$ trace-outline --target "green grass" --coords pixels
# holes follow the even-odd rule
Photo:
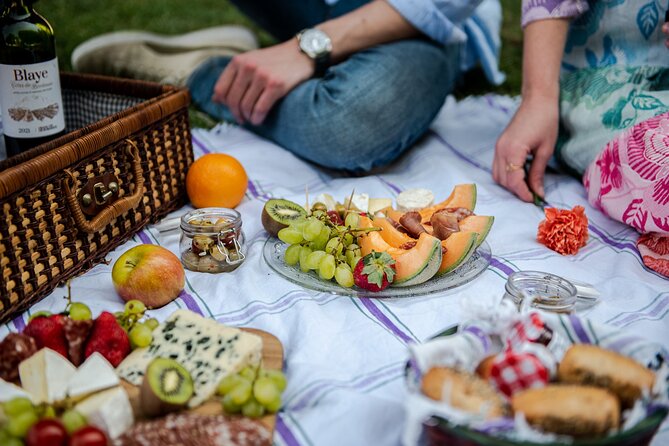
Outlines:
[[[176,34],[211,26],[232,23],[237,23],[249,26],[259,32],[261,44],[268,45],[272,43],[271,37],[257,28],[233,6],[225,0],[138,0],[134,1],[120,0],[44,0],[36,3],[36,9],[49,20],[55,30],[61,69],[70,70],[70,55],[77,45],[87,39],[102,33],[121,30],[138,29],[168,34]],[[501,58],[501,68],[507,75],[507,81],[501,86],[491,87],[485,80],[481,72],[475,71],[467,76],[465,83],[456,93],[460,97],[470,94],[480,94],[492,91],[503,94],[518,94],[520,90],[522,36],[520,28],[520,0],[501,0],[504,12],[504,22],[502,34],[503,46]]]

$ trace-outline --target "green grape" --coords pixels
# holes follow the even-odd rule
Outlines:
[[[310,253],[306,260],[306,266],[312,270],[318,269],[322,260],[327,254],[323,251],[314,251]]]
[[[281,406],[281,397],[277,396],[274,400],[264,405],[265,409],[270,413],[274,413],[278,412]]]
[[[233,402],[238,405],[241,406],[248,401],[252,394],[252,382],[244,378],[241,378],[239,384],[235,387],[229,391],[229,393],[225,396],[230,396]]]
[[[88,424],[85,416],[76,410],[71,409],[65,411],[61,416],[61,421],[67,432],[71,434],[76,431]]]
[[[55,418],[56,416],[56,411],[54,407],[50,405],[49,405],[47,406],[46,406],[41,409],[41,413],[39,414],[39,418]]]
[[[33,404],[29,398],[23,397],[17,397],[8,401],[3,404],[3,410],[6,416],[11,417],[18,415],[25,412],[34,412],[35,410]]]
[[[29,322],[38,317],[47,317],[53,314],[49,311],[43,310],[33,313],[29,318]]]
[[[272,380],[275,384],[280,392],[283,392],[287,386],[287,380],[283,372],[278,370],[267,369],[269,370],[263,370],[262,376],[266,377]]]
[[[142,315],[146,311],[146,307],[144,303],[138,300],[134,299],[129,301],[125,305],[125,312],[128,314]]]
[[[323,259],[319,267],[319,276],[323,279],[327,280],[331,280],[334,276],[336,263],[335,261],[335,257],[328,253]]]
[[[290,223],[289,227],[301,233],[304,228],[309,221],[307,218],[301,218],[300,220],[294,221]]]
[[[259,418],[263,416],[265,412],[263,405],[254,398],[250,398],[242,407],[242,415],[252,418]]]
[[[312,211],[312,216],[319,219],[326,215],[326,211],[324,210],[317,209],[317,210]]]
[[[14,416],[9,417],[6,426],[7,431],[11,436],[20,438],[24,438],[30,429],[39,419],[37,415],[34,411],[26,411]]]
[[[350,269],[343,265],[347,264],[343,264],[338,266],[335,270],[335,274],[334,274],[336,282],[341,286],[347,288],[351,288],[354,284],[354,280],[353,275]]]
[[[148,326],[143,323],[136,323],[130,331],[129,334],[130,341],[133,348],[141,348],[146,347],[150,345],[153,339],[152,330]]]
[[[303,246],[302,246],[300,250],[299,257],[299,262],[301,271],[306,273],[310,270],[307,265],[307,260],[312,251],[309,247]]]
[[[257,370],[255,367],[247,366],[242,369],[239,373],[240,376],[252,382],[256,379],[257,374]]]
[[[359,226],[360,217],[358,213],[354,212],[349,212],[346,216],[345,220],[344,221],[345,226],[352,228],[358,228]]]
[[[223,378],[219,384],[217,388],[217,394],[221,396],[227,395],[232,389],[239,385],[239,384],[243,378],[239,375],[235,374],[231,374]]]
[[[75,321],[79,321],[90,320],[92,317],[92,313],[90,309],[86,304],[78,302],[73,302],[70,306],[69,313],[69,317]]]
[[[223,397],[222,401],[222,405],[225,412],[229,414],[235,414],[240,412],[241,410],[241,405],[237,404],[234,402],[230,393],[228,393]]]
[[[362,257],[363,256],[356,256],[348,263],[352,270],[355,270],[356,265],[357,265]]]
[[[24,445],[23,441],[18,438],[9,437],[6,441],[2,442],[0,442],[3,446],[24,446]]]
[[[341,242],[341,238],[337,237],[333,237],[335,238],[330,239],[327,244],[325,248],[325,252],[329,254],[335,255],[340,253],[343,252],[343,247]]]
[[[312,241],[313,246],[312,247],[313,250],[323,251],[325,248],[330,238],[330,230],[327,226],[323,225],[321,232],[317,238]]]
[[[284,260],[287,265],[293,266],[299,262],[299,257],[301,245],[297,244],[293,244],[288,247],[285,252],[284,256]]]
[[[144,323],[147,327],[153,331],[154,330],[159,326],[159,322],[157,319],[153,318],[148,318]]]
[[[278,238],[285,243],[289,244],[289,245],[301,243],[304,239],[302,235],[302,231],[299,231],[290,226],[280,230],[278,233]]]
[[[345,255],[346,262],[350,264],[354,258],[362,256],[360,247],[356,244],[352,244],[347,247]]]
[[[4,428],[0,428],[0,445],[5,445],[7,440],[11,438],[8,432]]]
[[[302,235],[304,239],[308,241],[312,241],[316,239],[320,234],[321,230],[324,226],[320,220],[311,219],[302,230]]]
[[[345,233],[342,238],[342,240],[344,247],[347,247],[352,244],[355,240],[353,234],[349,233]]]
[[[264,405],[269,403],[276,399],[281,393],[273,380],[267,377],[260,377],[255,381],[253,388],[253,395],[258,402]]]

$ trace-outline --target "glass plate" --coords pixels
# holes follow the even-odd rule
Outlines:
[[[301,271],[298,265],[292,266],[287,265],[283,260],[285,251],[288,245],[277,239],[270,237],[265,243],[263,250],[263,257],[270,267],[281,276],[290,281],[306,288],[318,291],[357,297],[385,297],[383,298],[417,296],[441,292],[469,283],[482,273],[490,265],[491,255],[490,245],[484,241],[474,254],[463,264],[451,273],[438,277],[434,277],[422,284],[406,287],[390,287],[382,291],[373,293],[362,290],[356,287],[350,288],[343,288],[333,281],[326,281],[319,278],[316,272],[312,271],[305,273]]]

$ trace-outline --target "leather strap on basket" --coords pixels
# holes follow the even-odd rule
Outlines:
[[[109,205],[96,216],[89,221],[86,217],[81,208],[75,192],[75,185],[76,181],[73,173],[68,169],[64,170],[67,175],[63,181],[63,185],[65,192],[65,198],[70,208],[73,217],[79,229],[87,233],[94,233],[100,231],[113,220],[137,206],[141,201],[144,191],[144,180],[139,153],[139,149],[133,141],[126,139],[125,141],[129,144],[126,149],[128,153],[132,158],[132,169],[135,182],[133,194],[117,200]]]

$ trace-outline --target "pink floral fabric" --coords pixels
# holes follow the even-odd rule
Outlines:
[[[637,244],[644,262],[648,267],[662,274],[669,276],[669,112],[646,120],[630,128],[608,143],[586,170],[583,179],[590,203],[609,216],[633,227],[643,234]]]

